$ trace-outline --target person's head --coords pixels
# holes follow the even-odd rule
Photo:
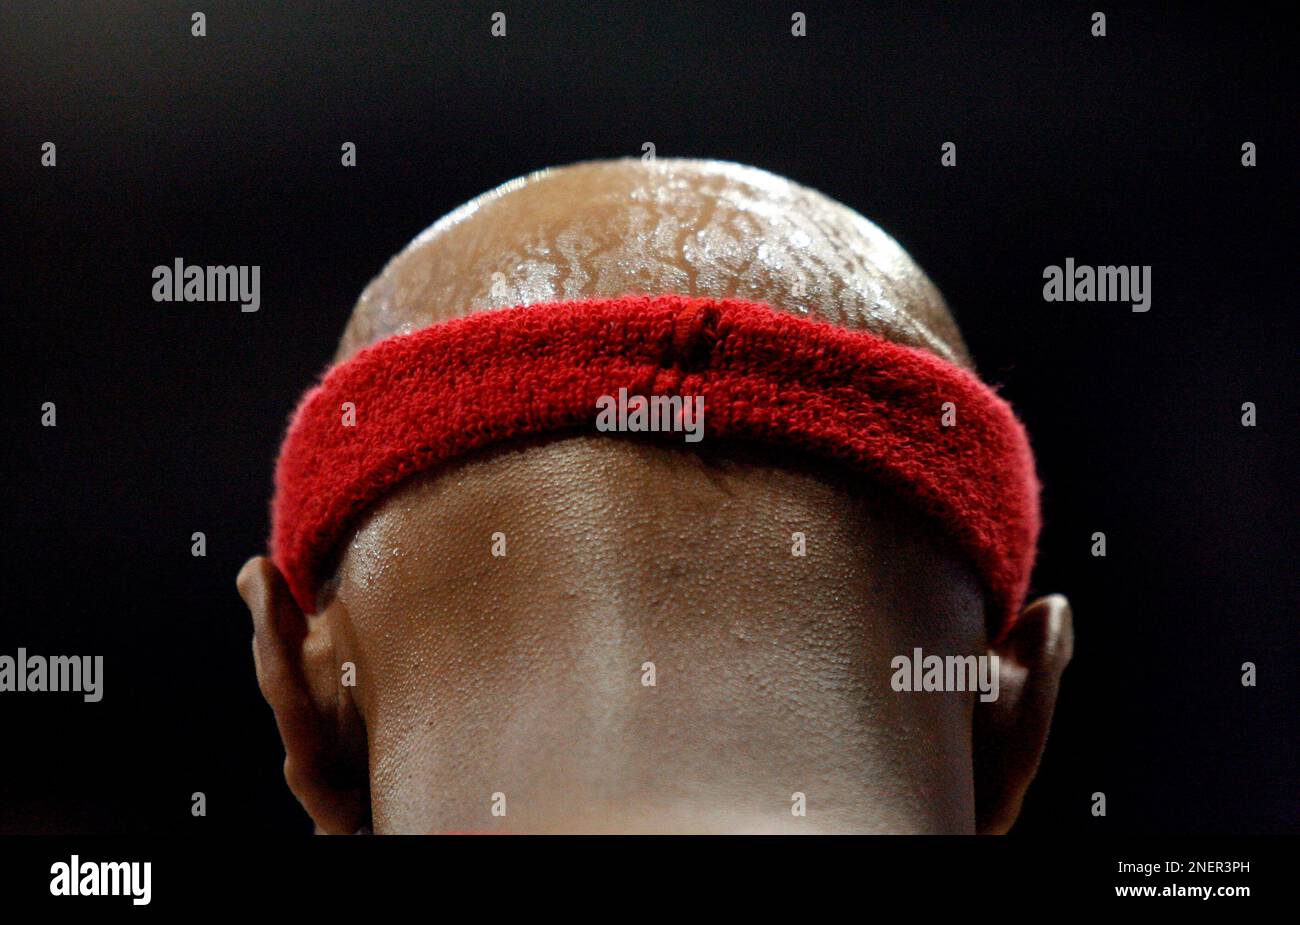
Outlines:
[[[1037,766],[1073,635],[1064,599],[1048,597],[1026,607],[1006,634],[994,633],[978,570],[939,523],[878,480],[790,447],[721,440],[689,445],[593,431],[495,442],[404,480],[367,509],[336,550],[314,614],[308,615],[271,559],[253,559],[238,583],[253,615],[258,679],[285,741],[287,782],[321,831],[744,831],[999,832],[1011,825]],[[515,180],[451,213],[415,239],[364,291],[341,340],[338,362],[379,340],[492,308],[645,293],[744,299],[928,351],[954,366],[972,367],[961,336],[936,288],[896,243],[864,218],[819,193],[759,170],[714,161],[624,161],[586,163]],[[897,657],[998,655],[998,698],[984,703],[976,692],[899,691]]]

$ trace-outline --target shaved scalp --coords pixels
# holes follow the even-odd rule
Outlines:
[[[320,622],[332,644],[321,660],[322,690],[333,689],[336,665],[351,661],[364,681],[348,694],[364,731],[368,820],[376,832],[459,831],[498,827],[511,831],[809,831],[789,810],[792,791],[815,792],[819,831],[970,831],[974,820],[970,698],[900,698],[889,688],[890,657],[903,651],[980,652],[985,642],[982,595],[972,567],[930,521],[868,479],[806,458],[793,448],[715,444],[693,447],[581,434],[498,445],[412,478],[369,510],[344,546]],[[494,307],[641,293],[745,298],[926,349],[965,366],[966,350],[938,291],[894,241],[861,216],[820,194],[760,170],[712,161],[593,162],[529,175],[472,201],[421,233],[364,291],[341,342],[340,360],[378,339]],[[509,793],[509,818],[485,816],[486,798]],[[657,687],[641,685],[645,664],[657,665]],[[508,544],[508,555],[489,554],[493,536]]]
[[[968,351],[940,293],[911,258],[891,237],[861,215],[816,191],[756,168],[718,161],[663,159],[650,162],[629,159],[591,162],[537,172],[509,182],[473,200],[436,222],[395,257],[361,295],[336,355],[341,360],[374,341],[465,314],[517,304],[663,293],[763,301],[778,309],[876,333],[892,341],[925,348],[954,363],[970,367]]]

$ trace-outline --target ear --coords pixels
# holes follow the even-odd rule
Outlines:
[[[237,587],[250,611],[254,626],[253,651],[260,690],[274,713],[286,754],[284,774],[291,790],[315,823],[318,834],[352,834],[369,825],[369,796],[364,727],[347,689],[341,684],[340,662],[331,638],[330,621],[324,614],[309,618],[298,607],[281,572],[269,558],[257,557],[245,564],[237,579]]]
[[[1024,610],[1005,639],[989,649],[999,659],[999,698],[990,702],[976,701],[974,754],[975,768],[976,828],[980,834],[1001,834],[1008,831],[1019,815],[1024,796],[1036,772],[1045,746],[1061,678],[1073,652],[1072,612],[1067,600],[1059,594],[1037,600]]]

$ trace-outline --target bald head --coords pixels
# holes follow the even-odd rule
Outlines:
[[[254,617],[259,679],[281,725],[289,783],[322,831],[638,831],[755,831],[962,832],[1005,829],[1033,772],[1055,689],[1034,702],[1037,724],[1027,734],[1004,716],[1018,765],[1010,770],[988,759],[977,813],[973,697],[900,696],[890,685],[891,657],[900,652],[980,653],[986,645],[982,592],[971,564],[931,521],[869,479],[782,447],[679,445],[582,433],[497,445],[408,479],[367,511],[339,553],[337,573],[316,618],[302,616],[272,562],[257,558],[240,577]],[[713,161],[627,161],[583,163],[511,181],[440,219],[395,257],[362,294],[338,348],[339,361],[377,340],[471,313],[517,304],[664,293],[750,300],[924,349],[969,367],[960,335],[938,291],[897,243],[860,215],[816,192],[754,168]],[[791,816],[791,794],[804,794],[816,815]],[[352,665],[356,685],[339,688],[339,664]],[[1022,616],[1024,633],[1042,624]]]
[[[583,163],[539,172],[509,182],[477,198],[436,222],[395,257],[360,297],[339,348],[338,360],[383,337],[415,330],[452,317],[515,304],[666,293],[767,302],[775,308],[874,333],[893,341],[925,348],[950,361],[970,366],[965,346],[939,291],[893,239],[856,212],[813,190],[761,170],[727,162],[666,159],[651,162],[631,159]]]

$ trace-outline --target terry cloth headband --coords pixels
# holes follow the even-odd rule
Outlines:
[[[704,434],[800,448],[872,475],[933,515],[968,553],[984,583],[991,630],[1007,631],[1026,594],[1039,528],[1039,487],[1026,434],[1008,405],[974,375],[926,351],[750,302],[666,295],[538,304],[477,313],[381,340],[334,367],[304,396],[292,420],[278,461],[272,510],[272,553],[301,609],[312,614],[335,549],[366,508],[409,477],[469,451],[512,438],[572,430],[596,431],[597,399],[615,394],[705,396]],[[346,422],[345,403],[353,403],[354,421]],[[943,420],[945,410],[955,410],[955,422]]]

